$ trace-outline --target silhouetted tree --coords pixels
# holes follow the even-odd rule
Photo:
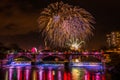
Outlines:
[[[14,43],[13,43],[9,45],[9,48],[12,50],[19,51],[23,51],[18,44]]]

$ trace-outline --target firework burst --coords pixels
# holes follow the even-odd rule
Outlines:
[[[83,41],[89,38],[87,37],[91,35],[92,35],[92,30],[93,28],[92,23],[94,23],[94,19],[92,15],[88,12],[85,9],[70,5],[66,4],[65,4],[62,2],[58,2],[48,5],[48,7],[43,10],[40,14],[40,16],[38,20],[40,30],[42,33],[44,37],[44,40],[47,41],[47,45],[49,45],[49,46],[54,48],[57,47],[64,48],[66,47],[66,43],[68,43],[70,39],[78,39],[79,41]]]
[[[76,50],[75,51],[79,50],[85,45],[85,41],[80,41],[77,39],[70,39],[68,43],[67,42],[68,47],[72,50]]]

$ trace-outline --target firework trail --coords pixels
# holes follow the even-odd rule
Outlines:
[[[66,4],[65,4],[62,2],[55,2],[57,3],[53,3],[47,6],[49,7],[45,8],[44,9],[40,14],[40,16],[38,20],[40,31],[41,31],[45,41],[47,41],[47,45],[54,48],[57,47],[63,48],[68,46],[65,44],[67,43],[71,40],[69,39],[78,39],[78,41],[84,41],[89,38],[88,37],[92,35],[92,31],[93,27],[92,25],[94,22],[94,17],[88,12],[84,9],[83,8],[79,8],[79,7]]]

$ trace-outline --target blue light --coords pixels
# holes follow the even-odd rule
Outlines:
[[[90,63],[84,62],[86,63],[71,63],[72,65],[70,66],[75,67],[82,67],[88,69],[99,70],[103,70],[103,66],[102,63]]]
[[[32,64],[29,62],[18,62],[20,63],[15,62],[11,62],[10,66],[30,66]]]
[[[56,68],[63,67],[65,65],[63,64],[39,64],[41,65],[37,65],[37,67],[41,67],[48,68],[46,67]]]
[[[88,62],[90,63],[84,62],[72,62],[72,64],[71,62],[72,66],[99,66],[103,64],[101,63],[92,63]]]

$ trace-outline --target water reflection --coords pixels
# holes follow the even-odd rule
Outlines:
[[[5,69],[5,78],[2,80],[105,80],[105,79],[104,75],[99,72],[91,72],[83,68],[78,68],[74,67],[70,68],[70,70],[69,71],[65,71],[63,67],[62,68],[60,67],[56,68],[50,67],[45,68],[47,67],[37,67],[39,66],[32,68],[34,67],[22,67],[18,66],[16,67],[9,67]]]
[[[44,70],[39,69],[39,80],[43,80],[43,73],[44,75],[43,71]]]
[[[72,80],[83,80],[83,77],[84,73],[83,69],[77,68],[72,68]]]
[[[29,77],[30,69],[26,68],[24,72],[24,80],[29,80]]]
[[[9,80],[12,80],[13,69],[11,68],[9,68],[9,72],[8,77],[9,75]]]
[[[11,80],[9,79],[8,78],[8,71],[6,71],[5,75],[6,73],[5,78],[5,80]]]
[[[61,71],[58,71],[58,80],[62,80],[62,75]]]

